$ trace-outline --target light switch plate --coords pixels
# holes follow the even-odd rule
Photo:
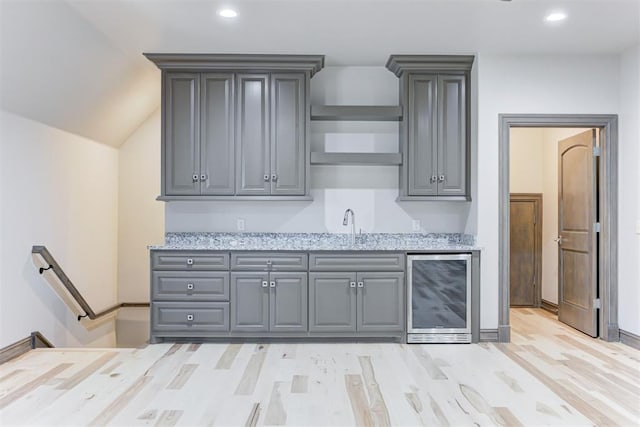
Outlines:
[[[237,221],[237,230],[240,231],[244,231],[245,229],[245,220],[241,218],[238,218]]]

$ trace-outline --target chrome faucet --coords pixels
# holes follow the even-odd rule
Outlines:
[[[345,212],[343,222],[343,226],[348,226],[349,214],[351,214],[351,244],[355,246],[356,240],[356,234],[355,229],[356,231],[355,220],[355,214],[353,210],[349,208]]]

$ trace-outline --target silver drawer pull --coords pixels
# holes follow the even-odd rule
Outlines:
[[[362,288],[364,287],[364,283],[360,281],[360,282],[357,283],[358,288]]]
[[[202,174],[200,177],[200,180],[204,182],[204,180],[205,182],[208,178],[206,174]]]
[[[273,288],[277,287],[276,286],[276,282],[275,281],[271,281],[270,283],[270,287]]]
[[[266,281],[262,281],[262,287],[266,287],[265,288],[269,286],[268,282]]]
[[[436,183],[438,179],[439,178],[435,175],[431,176],[430,182],[432,183]]]
[[[189,290],[193,290],[194,288],[194,284],[192,283],[188,283],[187,285],[187,289]]]
[[[278,178],[279,177],[275,174],[272,174],[271,176],[271,180],[274,182],[276,182]]]
[[[351,288],[355,288],[356,286],[356,282],[352,281],[351,283],[350,281],[350,286]]]
[[[193,174],[192,178],[193,182],[198,182],[199,178],[197,174]]]
[[[194,263],[193,259],[189,258],[187,260],[187,265],[193,265]]]
[[[270,178],[268,174],[265,174],[264,177],[264,181],[267,181],[268,182]]]
[[[192,314],[188,314],[187,317],[187,321],[193,321],[194,319],[194,315]]]
[[[268,265],[272,265],[272,260],[267,260],[266,263]]]
[[[443,182],[445,181],[445,177],[444,175],[440,175],[439,180],[439,182]]]

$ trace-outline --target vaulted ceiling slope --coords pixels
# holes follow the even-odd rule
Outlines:
[[[389,54],[416,53],[583,54],[618,53],[637,43],[640,37],[640,0],[227,0],[223,1],[133,0],[0,0],[1,30],[0,104],[3,109],[106,144],[118,146],[159,106],[160,87],[158,70],[142,56],[142,52],[273,53],[326,54],[326,65],[383,65]],[[556,9],[563,9],[569,16],[565,23],[553,25],[543,22],[544,15]],[[215,14],[224,5],[232,5],[240,14],[235,20],[226,20]]]

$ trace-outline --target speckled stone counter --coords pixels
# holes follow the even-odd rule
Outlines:
[[[366,251],[454,251],[479,250],[472,235],[453,233],[431,233],[425,234],[403,233],[372,233],[357,235],[355,245],[351,243],[351,236],[347,234],[317,233],[218,233],[205,232],[201,233],[167,233],[165,237],[165,245],[148,247],[153,250],[225,250],[276,251],[330,251],[343,250]]]

